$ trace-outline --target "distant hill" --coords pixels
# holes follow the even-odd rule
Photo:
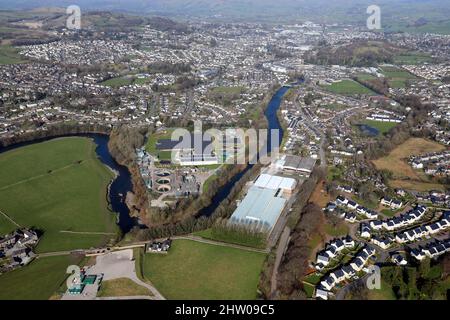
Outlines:
[[[64,8],[60,7],[36,7],[38,8],[33,8],[30,12],[39,14],[44,13],[48,14],[59,13],[65,13],[66,10]]]
[[[376,0],[317,0],[13,0],[0,0],[0,9],[17,9],[43,7],[65,7],[72,4],[78,4],[83,11],[95,10],[128,12],[143,15],[150,15],[174,17],[186,19],[215,19],[247,21],[290,22],[301,22],[307,20],[319,22],[340,23],[357,23],[363,25],[367,18],[366,10],[369,5],[376,4],[381,7],[382,21],[387,29],[394,30],[405,28],[421,29],[426,30],[432,25],[435,30],[440,24],[449,25],[450,0]],[[446,28],[442,28],[444,33]]]
[[[287,16],[318,17],[322,16],[331,19],[340,19],[342,15],[349,17],[360,15],[364,16],[366,7],[374,3],[382,7],[382,13],[388,17],[393,16],[415,17],[428,16],[432,18],[438,15],[444,19],[450,10],[450,2],[446,0],[379,0],[375,2],[371,0],[249,0],[13,0],[0,0],[0,9],[15,9],[45,7],[66,7],[74,3],[86,10],[116,10],[143,13],[159,13],[169,15],[202,16],[219,15],[233,17],[250,17],[267,16],[280,17]]]
[[[187,25],[177,22],[165,17],[146,17],[141,15],[95,10],[84,12],[82,16],[82,23],[83,27],[93,27],[97,30],[104,31],[124,30],[145,25],[151,25],[155,29],[163,31],[179,31],[184,32],[188,30]],[[64,28],[66,24],[67,17],[65,9],[54,7],[40,7],[35,9],[16,11],[8,10],[0,11],[0,25],[6,29],[10,28],[25,27],[34,24],[45,30]]]
[[[320,47],[315,54],[311,53],[306,57],[306,61],[309,63],[329,65],[343,65],[363,67],[375,66],[381,63],[392,63],[394,56],[404,51],[404,49],[396,47],[389,43],[380,41],[361,41],[339,46],[324,46]]]
[[[10,10],[0,10],[0,45],[8,44],[17,45],[25,45],[45,43],[58,40],[50,31],[55,30],[60,30],[66,27],[67,16],[64,9],[53,7],[46,7],[27,10],[14,11]],[[169,31],[186,33],[190,30],[186,24],[174,21],[165,17],[148,17],[140,15],[133,15],[119,12],[99,11],[97,10],[85,12],[82,17],[82,28],[105,32],[125,32],[136,29],[145,25],[150,25],[154,29],[162,31]]]

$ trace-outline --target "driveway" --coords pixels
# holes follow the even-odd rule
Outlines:
[[[127,278],[139,285],[148,289],[149,291],[149,295],[146,299],[160,300],[164,300],[164,297],[151,285],[142,281],[137,277],[135,267],[135,262],[133,258],[133,249],[127,249],[119,251],[112,252],[102,255],[96,256],[96,264],[86,270],[86,275],[95,274],[103,274],[103,281],[113,280],[121,278]],[[80,296],[70,296],[70,299],[86,299],[86,297]],[[125,299],[122,297],[108,297],[108,299]],[[89,295],[91,299],[95,299],[95,296]],[[138,297],[136,298],[140,299],[143,297]],[[131,296],[127,299],[133,298]]]

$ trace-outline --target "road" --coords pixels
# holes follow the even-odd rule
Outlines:
[[[269,249],[260,249],[234,244],[228,243],[212,240],[206,239],[196,236],[176,236],[171,238],[171,239],[175,240],[179,239],[184,240],[189,240],[204,243],[218,246],[229,247],[243,250],[252,252],[265,253],[265,254],[269,253]]]
[[[270,298],[273,299],[275,298],[277,290],[277,283],[278,269],[284,255],[287,249],[289,243],[290,237],[290,233],[291,231],[289,227],[285,227],[285,228],[280,238],[279,243],[279,244],[276,251],[276,256],[273,271],[271,279],[271,287]]]
[[[271,290],[270,295],[272,299],[276,298],[277,289],[277,285],[278,269],[284,255],[287,249],[289,243],[290,237],[290,229],[286,226],[283,231],[279,240],[278,245],[276,249],[276,256],[273,270],[271,280]],[[308,127],[312,131],[320,136],[320,143],[318,147],[319,152],[320,166],[321,168],[325,168],[327,165],[326,157],[324,149],[325,140],[325,136],[321,130],[314,123],[312,118],[304,112],[300,106],[298,106],[303,119],[304,125]],[[284,220],[278,222],[277,225],[284,227],[287,220],[284,216]],[[293,202],[295,197],[292,197],[291,200]],[[287,207],[291,207],[292,203],[291,203]]]
[[[70,255],[76,252],[84,253],[83,252],[83,250],[78,250],[80,251],[68,251],[50,252],[37,254],[36,258],[54,257],[55,256],[63,256]]]
[[[323,147],[325,143],[325,135],[315,123],[311,117],[309,113],[308,115],[303,109],[297,101],[297,106],[303,120],[302,123],[306,126],[320,137],[320,143],[318,147],[319,152],[320,166],[320,167],[325,168],[327,164],[326,159],[325,152]]]
[[[81,254],[94,256],[96,255],[100,256],[114,251],[118,251],[127,249],[138,248],[144,247],[147,242],[137,242],[129,244],[125,246],[118,246],[110,248],[110,250],[106,251],[106,248],[102,248],[94,250],[82,249],[77,250],[67,251],[50,252],[37,254],[37,258],[57,256],[63,256],[73,254]],[[186,236],[177,236],[170,238],[173,240],[188,240],[208,244],[219,246],[234,248],[247,251],[268,254],[270,249],[261,249],[255,248],[229,243],[206,239],[196,236],[192,236],[188,235]],[[155,239],[155,241],[162,241],[166,239],[166,238],[162,239]]]
[[[97,232],[79,231],[73,231],[61,230],[60,233],[76,234],[93,235],[116,235],[115,233],[103,232]]]

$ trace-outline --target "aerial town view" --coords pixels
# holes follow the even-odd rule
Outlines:
[[[337,0],[128,0],[0,0],[0,300],[128,300],[139,300],[157,305],[157,300],[206,301],[252,300],[261,314],[274,314],[279,300],[449,300],[450,290],[450,1],[446,0]],[[184,305],[177,315],[217,313],[221,310],[190,309]]]

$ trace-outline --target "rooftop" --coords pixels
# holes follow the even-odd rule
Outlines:
[[[287,201],[287,200],[278,196],[278,190],[276,189],[262,188],[255,185],[250,188],[246,196],[242,201],[234,212],[230,221],[246,224],[256,223],[260,224],[261,228],[265,227],[269,229],[273,228]]]

